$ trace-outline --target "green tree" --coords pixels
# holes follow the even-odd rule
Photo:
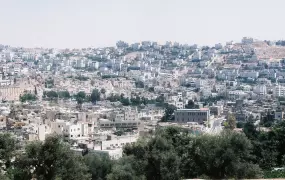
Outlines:
[[[277,153],[278,151],[277,160],[277,165],[282,166],[284,166],[285,164],[285,140],[284,142],[285,136],[285,122],[283,121],[281,121],[281,122],[277,124],[273,127],[271,132],[269,132],[268,136],[269,134],[270,141],[275,142],[276,148]]]
[[[174,113],[177,108],[175,107],[177,106],[167,104],[165,110],[164,114],[161,120],[162,122],[173,121],[174,119]]]
[[[110,174],[108,174],[107,179],[108,180],[146,180],[145,176],[140,174],[144,172],[142,170],[139,174],[139,172],[136,168],[138,164],[134,156],[128,156],[121,158],[112,168],[112,170]]]
[[[279,169],[281,170],[271,170],[265,171],[264,176],[265,179],[270,179],[277,178],[275,179],[280,178],[284,178],[285,176],[285,170]]]
[[[164,102],[165,100],[164,95],[161,95],[157,97],[156,100],[156,105],[158,106],[162,106],[160,107],[164,106]]]
[[[15,138],[12,137],[11,134],[4,133],[6,134],[0,134],[0,170],[3,171],[7,171],[7,169],[11,168],[12,164],[12,158],[16,155],[17,145]]]
[[[34,94],[37,95],[37,89],[35,85]]]
[[[142,102],[141,103],[141,98],[138,96],[137,95],[134,99],[133,96],[130,100],[132,104],[132,105],[137,106],[141,104]]]
[[[137,143],[125,146],[124,151],[125,157],[122,159],[126,159],[133,169],[134,172],[131,174],[136,174],[133,176],[149,179],[167,179],[171,180],[180,179],[181,176],[179,167],[180,159],[175,149],[174,143],[176,136],[181,132],[176,128],[167,128],[166,130],[162,129],[158,130],[155,137],[148,140],[141,139]]]
[[[100,100],[100,94],[98,90],[96,89],[95,88],[92,92],[91,97],[91,102],[94,103],[95,103]]]
[[[58,98],[58,93],[54,91],[46,91],[48,92],[44,92],[44,94],[48,99],[53,100],[57,98]]]
[[[76,95],[75,95],[77,103],[77,104],[81,106],[83,103],[84,101],[85,103],[86,97],[86,93],[83,91],[78,92]]]
[[[20,96],[20,100],[21,102],[32,101],[36,101],[37,99],[37,98],[34,94],[28,93],[23,94],[25,95]]]
[[[142,141],[132,145],[127,145],[124,149],[124,153],[126,156],[121,160],[127,161],[126,164],[131,164],[131,169],[133,176],[142,178],[151,179],[162,179],[171,180],[180,179],[180,174],[179,165],[180,159],[174,150],[174,147],[169,140],[163,137],[157,136],[147,141]]]
[[[273,140],[271,134],[272,133],[264,132],[258,132],[258,134],[256,137],[256,139],[251,139],[251,143],[253,144],[254,150],[253,154],[256,156],[256,159],[255,163],[257,164],[266,171],[271,170],[273,170],[271,169],[278,166],[277,163],[278,163],[277,160],[278,152],[277,147],[278,143],[275,143],[278,141]]]
[[[261,119],[260,125],[261,125],[265,127],[272,127],[274,124],[274,120],[275,122],[274,118],[274,114],[269,112],[268,111],[265,115],[264,113]]]
[[[10,180],[9,176],[8,176],[4,174],[0,173],[0,179],[3,180]]]
[[[121,97],[118,95],[111,94],[111,96],[110,96],[106,99],[112,102],[116,102],[121,100]]]
[[[252,155],[253,147],[250,141],[246,137],[245,135],[231,131],[226,131],[218,135],[205,135],[199,136],[190,141],[182,155],[182,164],[181,168],[185,177],[192,178],[196,178],[204,175],[210,178],[216,179],[245,178],[256,178],[262,176],[262,172],[258,165],[253,163],[254,158]]]
[[[94,86],[95,82],[93,79],[90,81],[91,86]]]
[[[129,98],[126,98],[122,97],[120,101],[121,102],[123,106],[129,106],[130,105],[130,101]]]
[[[81,76],[77,76],[74,78],[80,81],[86,81],[90,78],[83,76],[79,75]]]
[[[144,82],[140,81],[137,81],[135,82],[136,88],[144,88]]]
[[[237,122],[236,125],[237,128],[243,128],[245,123],[243,122]]]
[[[46,139],[44,143],[40,142],[33,142],[26,147],[25,151],[26,153],[19,157],[15,161],[15,172],[14,179],[22,179],[20,180],[30,179],[33,177],[37,179],[44,179],[53,180],[51,179],[74,180],[81,179],[85,180],[90,179],[90,175],[88,172],[87,166],[85,165],[82,157],[74,154],[74,152],[70,150],[70,147],[63,142],[58,136],[51,136]]]
[[[165,138],[157,136],[148,143],[148,147],[150,151],[147,156],[146,175],[147,179],[155,179],[160,180],[158,179],[173,180],[177,180],[181,178],[179,167],[180,162],[180,158],[177,155],[174,150],[174,148],[170,141]]]
[[[250,139],[252,144],[253,144],[254,150],[253,154],[257,157],[255,163],[259,164],[259,166],[267,171],[272,169],[271,168],[278,166],[277,165],[277,157],[278,153],[277,148],[278,141],[274,140],[274,133],[270,132],[259,132],[256,128],[253,122],[254,121],[249,121],[244,124],[243,131],[246,136]]]
[[[86,93],[83,91],[81,91],[77,93],[76,96],[78,98],[80,98],[85,99],[86,97]]]
[[[69,99],[71,97],[69,92],[67,91],[60,91],[58,94],[59,97],[65,99]]]
[[[193,100],[189,100],[187,104],[186,106],[185,104],[185,108],[188,109],[194,109],[195,108],[195,104]]]
[[[101,94],[105,94],[106,92],[107,91],[103,88],[100,90]]]
[[[84,159],[85,163],[89,169],[89,172],[92,176],[92,180],[106,180],[107,178],[107,173],[108,175],[111,171],[112,166],[113,162],[107,155],[87,154],[89,155],[84,156]]]
[[[151,87],[147,90],[150,92],[154,92],[154,87]]]
[[[225,128],[230,129],[232,130],[236,128],[236,119],[234,114],[230,113],[229,112],[227,119],[227,126],[226,124]]]
[[[243,134],[232,131],[225,131],[218,135],[206,135],[194,136],[189,133],[189,131],[174,127],[169,127],[165,128],[159,128],[156,132],[154,136],[146,140],[141,140],[134,144],[125,146],[124,151],[124,156],[121,160],[120,165],[115,165],[116,171],[113,167],[111,175],[118,173],[135,177],[144,177],[147,179],[175,179],[180,179],[206,177],[212,179],[227,179],[234,178],[238,179],[245,178],[257,178],[262,176],[262,172],[258,164],[254,163],[255,159],[253,155],[253,147],[250,140]],[[129,165],[122,169],[122,163]]]
[[[53,88],[54,86],[54,79],[49,78],[49,80],[48,78],[45,82],[45,87],[48,88]]]
[[[243,131],[248,138],[252,140],[256,140],[257,139],[259,134],[258,131],[257,131],[255,126],[253,122],[249,121],[251,122],[247,122],[244,124]]]

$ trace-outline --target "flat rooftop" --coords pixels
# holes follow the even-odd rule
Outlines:
[[[178,109],[175,111],[207,111],[210,109],[208,108],[202,108],[198,109]]]

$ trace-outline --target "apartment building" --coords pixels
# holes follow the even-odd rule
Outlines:
[[[275,97],[278,97],[285,96],[285,86],[277,85],[279,86],[277,86],[273,89],[273,93]]]
[[[281,120],[284,119],[284,112],[280,110],[276,110],[274,114],[274,118],[277,120]]]
[[[200,109],[180,109],[176,110],[174,114],[175,114],[175,122],[179,123],[196,122],[200,124],[203,124],[204,122],[208,122],[210,118],[210,110],[207,108],[202,108]]]
[[[99,127],[102,128],[107,128],[107,129],[115,127],[118,128],[139,128],[141,126],[141,122],[139,120],[133,121],[126,121],[128,120],[120,121],[111,121],[107,119],[99,119],[98,124]]]
[[[257,86],[256,86],[253,88],[253,92],[259,95],[266,95],[267,93],[267,89],[265,85],[259,85]]]
[[[11,101],[15,100],[13,101],[19,100],[20,95],[24,93],[24,88],[23,88],[16,86],[2,86],[4,87],[0,87],[0,95],[1,99]]]
[[[88,123],[81,123],[73,124],[69,122],[62,120],[56,120],[55,122],[51,122],[50,126],[51,128],[51,133],[54,133],[67,136],[68,137],[71,139],[74,139],[82,137],[88,135]]]

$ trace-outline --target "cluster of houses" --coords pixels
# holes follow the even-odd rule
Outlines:
[[[223,123],[231,113],[238,123],[252,120],[258,123],[263,121],[264,117],[272,116],[273,121],[284,120],[285,84],[285,47],[278,45],[274,42],[256,40],[246,36],[238,44],[232,41],[225,44],[217,44],[213,47],[174,43],[169,41],[164,44],[148,41],[131,44],[121,41],[117,42],[116,47],[72,49],[50,49],[13,47],[0,45],[0,96],[1,100],[0,109],[0,127],[2,131],[9,131],[15,133],[20,140],[27,141],[40,140],[44,141],[47,136],[57,134],[74,141],[73,150],[79,150],[82,144],[92,152],[108,153],[112,158],[119,158],[122,154],[122,146],[133,143],[141,136],[147,136],[157,128],[173,125],[202,133],[215,133],[222,130]],[[174,108],[172,114],[173,118],[165,119],[170,108]],[[80,92],[84,94],[83,100],[77,100]],[[28,95],[35,97],[31,100]]]

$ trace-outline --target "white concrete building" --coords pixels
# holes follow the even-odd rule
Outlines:
[[[39,125],[38,128],[38,138],[40,141],[44,141],[45,139],[46,130],[45,125]]]
[[[269,63],[269,67],[273,68],[277,68],[281,67],[281,65],[280,61],[273,61]]]
[[[229,91],[228,94],[228,98],[232,100],[240,99],[244,99],[242,98],[246,97],[247,93],[243,92],[245,91],[240,90],[236,90],[234,91]]]
[[[204,80],[198,79],[197,81],[196,79],[195,86],[196,88],[200,88],[204,86],[205,84]]]
[[[242,42],[244,44],[252,44],[254,41],[254,39],[250,37],[243,37]]]
[[[51,122],[50,126],[51,128],[51,133],[61,134],[67,136],[72,139],[75,139],[83,136],[88,134],[88,126],[84,125],[83,124],[83,127],[81,123],[76,124],[72,124],[63,120],[56,120],[55,122]]]
[[[277,85],[274,89],[273,93],[274,95],[274,96],[278,97],[285,96],[285,86]]]
[[[240,72],[240,77],[247,78],[254,78],[252,79],[258,78],[259,74],[259,72],[255,71],[244,71]]]
[[[184,108],[184,104],[183,101],[175,101],[175,105],[177,108],[178,109],[183,109]]]
[[[257,86],[256,86],[253,88],[253,92],[259,95],[266,95],[267,93],[267,89],[265,85],[259,85]]]
[[[282,120],[284,117],[284,112],[280,111],[275,111],[274,116],[276,120]]]

